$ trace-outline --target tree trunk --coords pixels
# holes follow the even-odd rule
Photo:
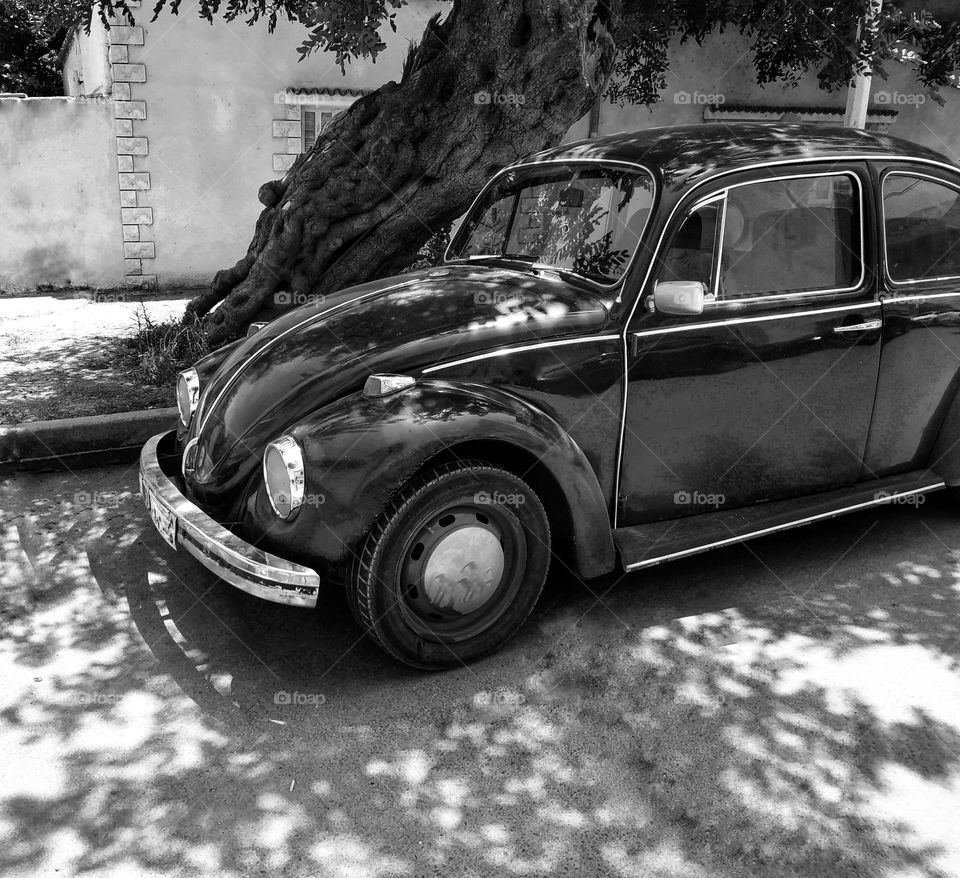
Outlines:
[[[616,50],[613,38],[620,2],[567,0],[456,0],[444,22],[430,21],[421,43],[409,53],[400,83],[389,82],[334,118],[312,149],[299,158],[282,180],[264,183],[258,195],[264,206],[246,256],[230,268],[218,272],[210,288],[190,302],[186,318],[204,317],[209,341],[216,346],[240,334],[262,307],[270,305],[278,292],[326,294],[372,278],[389,275],[408,265],[431,233],[461,215],[491,174],[527,153],[554,145],[589,108],[611,71]]]

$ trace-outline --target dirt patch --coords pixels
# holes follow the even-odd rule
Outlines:
[[[114,353],[119,339],[132,335],[137,330],[137,313],[145,310],[152,320],[161,321],[179,317],[191,295],[180,291],[174,296],[156,296],[127,301],[96,301],[64,295],[37,296],[0,300],[0,424],[17,424],[31,421],[114,413],[175,405],[173,384],[160,386],[147,385],[129,366],[118,365]]]

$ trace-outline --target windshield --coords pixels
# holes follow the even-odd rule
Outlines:
[[[648,172],[600,166],[549,168],[533,167],[508,173],[489,189],[467,217],[451,249],[452,258],[494,257],[519,259],[571,271],[604,284],[614,283],[622,276],[639,242],[653,203],[654,183]]]

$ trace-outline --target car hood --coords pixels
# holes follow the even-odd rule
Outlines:
[[[608,302],[586,285],[567,281],[554,273],[492,266],[451,265],[372,282],[316,299],[279,317],[233,350],[203,389],[201,401],[186,439],[197,438],[196,467],[187,485],[198,499],[216,504],[234,493],[260,464],[264,446],[313,411],[343,395],[361,389],[368,375],[378,372],[417,373],[421,367],[506,345],[598,330],[608,323]]]

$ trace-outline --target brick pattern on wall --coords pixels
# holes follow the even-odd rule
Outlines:
[[[108,57],[111,67],[120,207],[122,227],[122,241],[126,286],[151,289],[157,287],[157,277],[151,266],[157,252],[152,238],[153,211],[150,205],[150,173],[142,169],[143,158],[149,154],[149,142],[144,129],[147,116],[147,103],[140,87],[147,82],[146,64],[136,61],[144,45],[144,30],[142,26],[125,24],[119,19],[108,31]],[[130,9],[141,7],[139,0],[127,0]]]
[[[273,172],[284,174],[290,169],[302,150],[302,134],[301,107],[297,104],[283,104],[285,119],[274,119],[272,123],[275,148],[273,155]]]

